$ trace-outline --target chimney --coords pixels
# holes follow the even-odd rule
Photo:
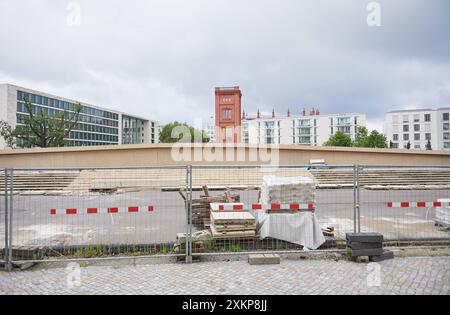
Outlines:
[[[260,111],[258,108],[257,114],[257,118],[260,118],[261,117],[260,112]]]
[[[288,109],[287,113],[287,117],[290,117],[291,115],[290,109]]]
[[[272,114],[272,118],[275,118],[275,111],[273,108]]]

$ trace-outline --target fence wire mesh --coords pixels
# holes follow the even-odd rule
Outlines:
[[[359,171],[360,226],[362,232],[376,231],[383,234],[385,240],[397,242],[408,241],[424,241],[450,239],[448,228],[450,209],[450,166],[428,166],[424,167],[414,166],[394,166],[390,167],[384,166],[360,166]]]
[[[6,210],[7,206],[6,199],[7,179],[6,175],[7,169],[1,169],[0,172],[0,255],[0,262],[4,264],[7,258],[6,256],[7,254],[6,250],[7,246],[7,238],[8,234],[6,233],[7,225],[6,227],[7,217]]]
[[[13,262],[28,260],[76,259],[139,256],[184,256],[189,263],[194,255],[264,251],[282,251],[335,248],[338,242],[344,242],[346,232],[382,232],[386,241],[450,240],[448,228],[450,205],[450,167],[437,166],[429,167],[328,165],[324,166],[299,165],[263,166],[242,165],[236,166],[210,165],[199,166],[84,169],[14,169],[0,172],[0,238],[1,260],[5,260],[9,252]],[[6,228],[11,219],[11,229]]]
[[[177,192],[181,188],[186,188],[185,167],[178,168],[132,168],[108,169],[46,170],[14,170],[15,189],[13,217],[12,244],[15,249],[14,259],[25,260],[37,260],[50,257],[55,258],[84,258],[118,256],[159,255],[176,254],[175,247],[177,232],[186,231],[186,209]]]
[[[336,240],[344,240],[346,232],[354,232],[353,173],[353,166],[328,166],[327,170],[314,168],[309,165],[297,165],[295,166],[194,166],[192,174],[193,182],[193,199],[192,210],[194,230],[192,240],[193,254],[229,252],[240,252],[274,250],[278,251],[327,248],[336,246]],[[320,183],[318,179],[326,178],[325,172],[345,172],[348,176],[345,183],[337,177]]]

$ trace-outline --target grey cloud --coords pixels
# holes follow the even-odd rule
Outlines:
[[[0,4],[0,79],[29,84],[31,88],[47,88],[51,92],[168,122],[174,119],[192,121],[198,117],[206,119],[214,112],[214,86],[240,85],[244,95],[244,108],[250,113],[259,109],[270,112],[274,106],[278,112],[286,112],[288,108],[298,113],[304,106],[319,106],[324,113],[365,112],[372,121],[381,121],[385,111],[412,106],[449,106],[450,80],[449,5],[448,1],[393,0],[380,2],[382,9],[382,28],[369,28],[366,23],[366,6],[369,1],[355,0],[335,1],[259,0],[234,1],[230,0],[166,1],[79,1],[82,11],[81,27],[69,28],[66,23],[68,1],[22,1],[2,0]]]

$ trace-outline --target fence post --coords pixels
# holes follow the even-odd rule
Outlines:
[[[356,179],[357,187],[356,185],[357,199],[356,203],[357,209],[358,227],[358,233],[362,232],[361,231],[361,226],[360,221],[361,217],[360,212],[360,187],[359,178],[361,166],[357,165]]]
[[[188,165],[186,171],[187,176],[186,179],[186,190],[187,194],[186,199],[186,239],[186,263],[192,263],[192,238],[191,240],[192,232],[192,165]]]
[[[357,166],[355,165],[353,165],[353,208],[354,212],[353,215],[354,231],[352,232],[356,233],[357,231]]]
[[[8,250],[9,250],[8,259],[8,271],[12,271],[12,262],[13,258],[12,251],[13,227],[13,207],[14,185],[14,178],[13,169],[10,169],[9,182],[9,190],[10,188],[9,196],[10,200],[9,201],[9,225],[8,223],[9,230],[8,228],[9,235],[8,239],[9,243]]]
[[[8,250],[9,240],[8,238],[9,234],[9,227],[8,229],[9,222],[8,213],[9,209],[8,202],[8,170],[6,167],[4,170],[4,188],[5,208],[5,218],[4,216],[5,222],[5,245],[4,252],[5,270],[8,270],[9,262],[9,248]]]

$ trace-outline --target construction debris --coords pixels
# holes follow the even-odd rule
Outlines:
[[[201,195],[200,198],[192,199],[192,224],[198,228],[203,229],[209,227],[210,221],[211,203],[217,203],[240,202],[240,195],[233,195],[227,190],[223,195],[211,196],[208,188],[205,184],[202,188],[204,195]],[[179,193],[186,203],[187,196],[184,191],[180,189]]]

